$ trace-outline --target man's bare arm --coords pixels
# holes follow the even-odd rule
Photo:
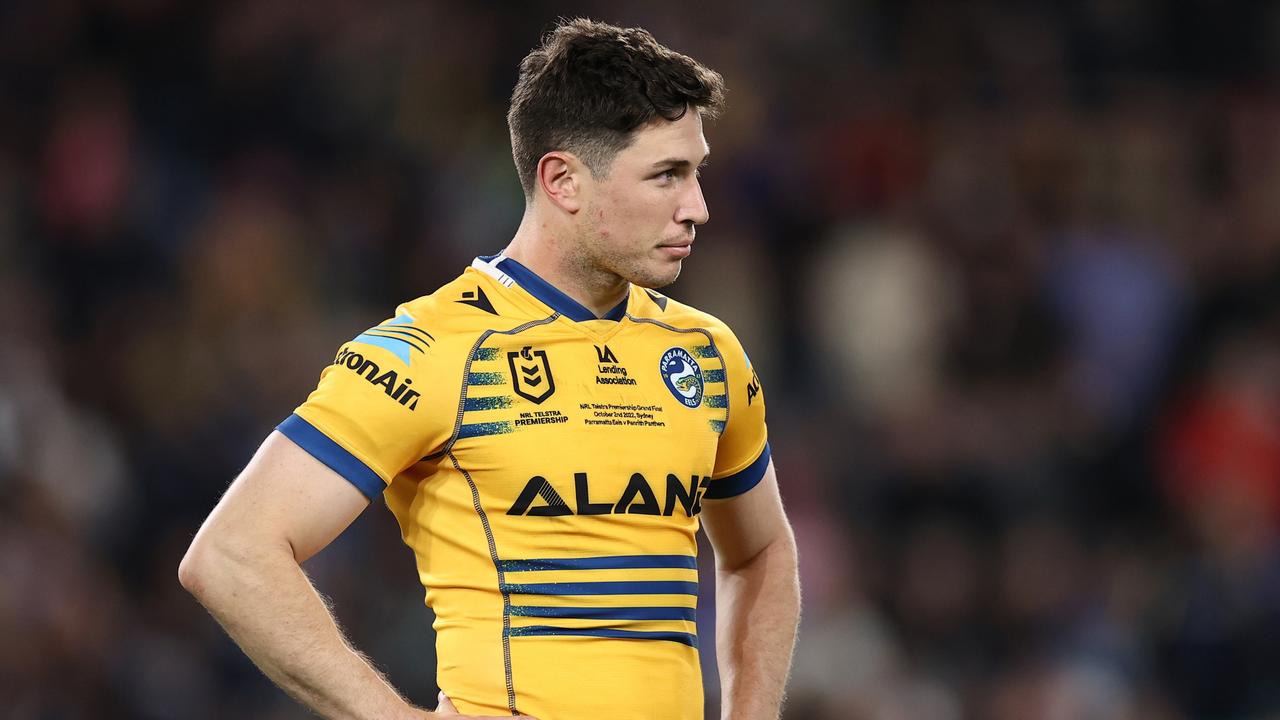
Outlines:
[[[346,642],[324,602],[299,565],[337,537],[369,504],[357,488],[277,432],[269,436],[243,473],[234,482],[200,529],[179,568],[179,580],[211,613],[256,665],[281,688],[325,718],[377,719],[426,718],[432,715],[407,703],[371,665]]]
[[[703,501],[702,522],[717,555],[717,649],[722,688],[722,717],[737,720],[775,720],[779,715],[795,641],[800,607],[800,594],[794,536],[781,504],[774,468],[771,462],[758,486],[733,499]]]

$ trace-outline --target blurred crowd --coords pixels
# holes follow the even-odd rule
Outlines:
[[[265,681],[175,580],[178,562],[199,523],[268,432],[303,400],[338,345],[507,243],[523,209],[503,120],[518,61],[557,16],[582,14],[647,29],[726,75],[729,110],[706,131],[714,152],[703,181],[712,216],[671,295],[722,316],[739,332],[764,383],[781,486],[799,539],[806,605],[785,718],[828,720],[1248,720],[1280,717],[1280,32],[1280,5],[1258,2],[1104,0],[1058,3],[828,1],[485,5],[451,2],[234,2],[14,0],[0,4],[0,715],[13,720],[299,718],[305,713]],[[386,510],[378,503],[308,568],[350,635],[415,702],[434,702],[434,643],[411,558]],[[711,642],[704,641],[709,711],[717,712]],[[710,636],[711,582],[703,582],[703,637]]]

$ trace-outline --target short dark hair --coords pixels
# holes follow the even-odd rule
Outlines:
[[[533,197],[537,164],[548,151],[563,150],[577,154],[595,177],[605,176],[616,154],[631,144],[636,129],[659,117],[669,121],[680,120],[691,105],[707,117],[714,117],[723,105],[724,83],[720,74],[658,43],[648,31],[640,28],[622,28],[587,19],[562,20],[522,61],[507,116],[516,168],[527,199]]]

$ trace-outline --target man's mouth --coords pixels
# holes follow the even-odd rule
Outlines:
[[[662,251],[670,257],[681,259],[688,257],[691,252],[692,240],[681,241],[676,243],[666,243],[659,246]]]

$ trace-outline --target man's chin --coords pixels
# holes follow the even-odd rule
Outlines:
[[[646,289],[660,289],[670,285],[676,281],[682,269],[682,261],[676,260],[672,268],[657,272],[643,273],[637,273],[635,277],[628,279],[631,283]]]

